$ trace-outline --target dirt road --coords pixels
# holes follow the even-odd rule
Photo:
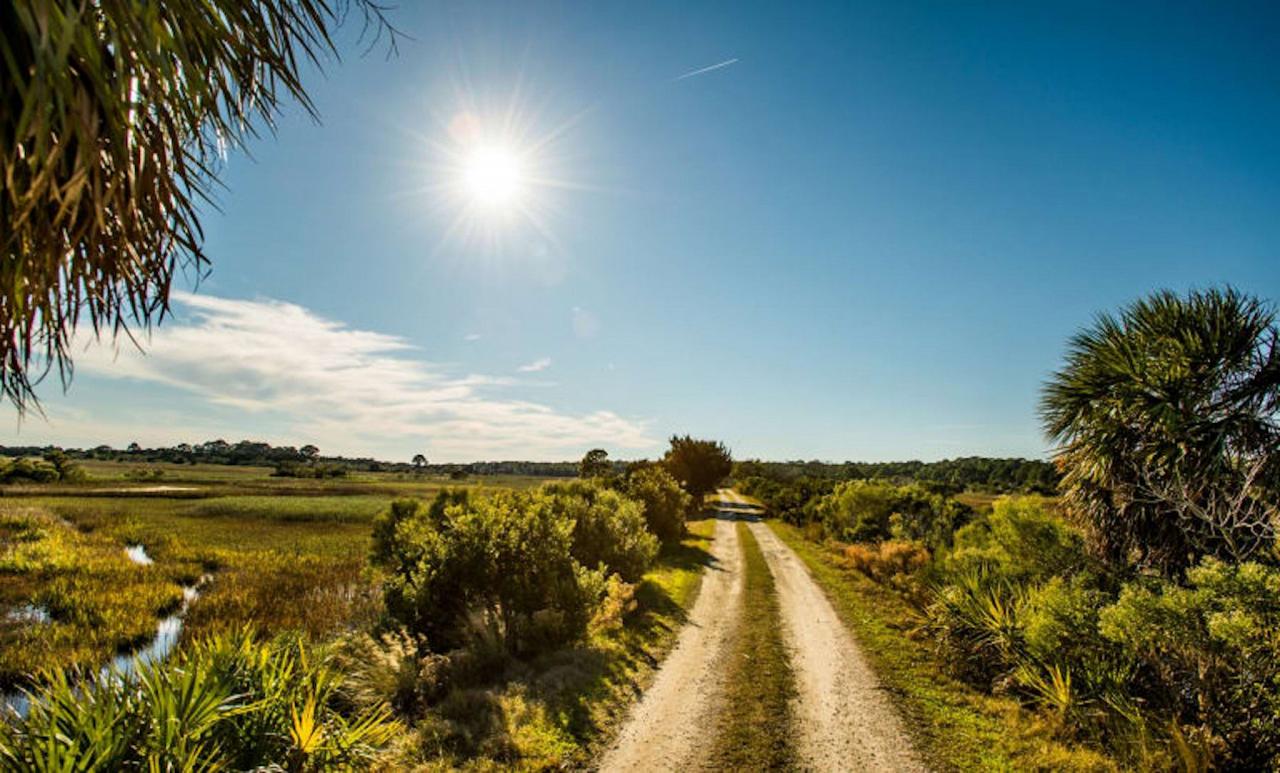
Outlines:
[[[791,711],[796,755],[802,769],[816,771],[922,771],[926,769],[859,647],[799,558],[764,523],[757,521],[748,502],[733,491],[721,490],[722,509],[712,550],[718,564],[709,571],[687,627],[611,749],[601,761],[601,771],[666,771],[719,768],[707,755],[723,685],[719,663],[737,629],[742,583],[742,556],[733,521],[746,518],[774,577],[783,630],[795,676],[797,697]]]
[[[601,771],[669,771],[706,768],[713,765],[706,758],[707,728],[712,727],[723,683],[723,672],[719,667],[736,629],[743,584],[743,559],[734,521],[722,517],[717,523],[711,550],[715,562],[708,568],[690,616],[675,647],[663,663],[655,679],[633,711],[617,740],[600,762]]]
[[[795,709],[798,755],[808,770],[920,771],[925,769],[912,747],[899,718],[857,644],[799,558],[763,523],[755,522],[750,527],[765,556],[775,580],[786,639],[796,677],[798,697]]]

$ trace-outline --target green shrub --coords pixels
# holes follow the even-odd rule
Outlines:
[[[1098,633],[1098,614],[1100,609],[1112,600],[1110,595],[1092,586],[1087,577],[1079,575],[1071,578],[1053,577],[1042,585],[1033,588],[1028,592],[1024,614],[1024,636],[1028,655],[1042,662],[1079,663],[1086,660],[1104,644]]]
[[[375,766],[380,751],[398,731],[385,704],[349,714],[339,710],[343,677],[333,666],[328,650],[311,648],[296,637],[257,643],[247,632],[198,641],[168,662],[139,664],[133,677],[112,674],[78,683],[65,671],[55,671],[35,694],[28,717],[0,724],[0,767],[9,770],[173,770],[260,769],[277,766],[298,771],[345,770]]]
[[[364,708],[385,704],[392,706],[398,714],[413,717],[420,716],[430,702],[439,698],[451,684],[451,659],[448,655],[429,652],[424,641],[402,630],[392,630],[376,636],[361,632],[346,635],[339,640],[336,647],[335,663],[347,676],[342,692],[353,705]]]
[[[0,458],[0,483],[17,483],[24,482],[43,483],[54,482],[59,479],[59,473],[55,466],[43,460],[24,457],[12,460]]]
[[[834,490],[837,481],[829,478],[800,477],[793,480],[783,481],[761,476],[747,476],[738,481],[738,490],[761,501],[773,515],[791,524],[800,526],[822,522],[817,510],[819,501]]]
[[[1157,707],[1171,711],[1179,723],[1202,729],[1216,747],[1215,766],[1225,769],[1252,770],[1273,769],[1280,764],[1280,569],[1253,562],[1231,565],[1209,557],[1188,571],[1186,587],[1166,581],[1155,583],[1136,582],[1124,588],[1116,602],[1099,613],[1101,634],[1140,661],[1156,684],[1152,697]]]
[[[955,533],[954,545],[945,562],[945,568],[955,575],[981,568],[1015,583],[1037,583],[1057,575],[1067,575],[1087,568],[1083,537],[1060,517],[1052,512],[1043,498],[1036,496],[1006,497],[995,500],[990,513],[964,526]]]
[[[828,535],[845,542],[875,542],[891,538],[924,542],[935,547],[948,544],[952,533],[971,517],[972,513],[966,506],[916,485],[898,486],[884,481],[868,480],[854,480],[842,483],[816,504],[816,515],[821,518]]]
[[[1025,657],[1023,617],[1027,594],[1024,587],[978,570],[972,570],[954,577],[951,583],[937,589],[925,612],[925,629],[934,635],[938,646],[955,674],[990,691],[1001,688]]]
[[[691,508],[692,498],[681,489],[678,482],[660,465],[643,465],[631,471],[625,482],[624,491],[627,496],[642,503],[645,519],[650,531],[665,543],[674,544],[684,536],[686,514]]]
[[[455,490],[443,490],[429,506],[414,500],[398,500],[374,521],[372,561],[387,571],[383,592],[390,615],[414,634],[424,636],[437,652],[468,646],[468,621],[480,616],[493,622],[507,650],[513,654],[536,652],[581,637],[609,590],[608,577],[615,573],[628,582],[637,581],[656,557],[657,540],[646,528],[641,504],[591,482],[548,485],[536,491],[501,491],[479,497]]]
[[[566,483],[544,484],[532,498],[531,506],[549,509],[551,518],[572,521],[571,555],[580,565],[593,568],[603,565],[629,582],[638,581],[653,562],[658,550],[658,539],[648,530],[642,504],[593,482],[575,481]]]
[[[444,491],[429,508],[417,501],[398,501],[380,518],[375,528],[372,560],[389,571],[383,587],[389,613],[414,633],[425,635],[433,646],[451,648],[464,645],[463,625],[469,612],[483,609],[500,620],[512,652],[528,649],[551,615],[559,617],[566,638],[583,629],[590,614],[577,584],[577,565],[571,554],[574,523],[547,506],[534,506],[532,494],[503,491],[486,496],[467,497]]]

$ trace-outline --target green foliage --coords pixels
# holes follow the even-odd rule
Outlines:
[[[674,642],[709,557],[704,550],[714,522],[700,520],[681,544],[664,546],[657,563],[638,585],[623,582],[615,573],[600,581],[602,598],[585,639],[523,658],[511,658],[501,633],[478,615],[471,622],[466,646],[446,652],[433,652],[422,639],[397,631],[376,638],[360,635],[348,638],[340,645],[342,669],[351,675],[344,689],[356,706],[392,702],[411,719],[411,732],[404,737],[404,756],[388,769],[545,770],[589,768],[594,746],[618,722],[635,696],[635,688]],[[591,584],[602,578],[598,572],[592,572]]]
[[[166,313],[175,268],[180,264],[200,275],[206,268],[198,211],[216,185],[216,166],[228,146],[238,147],[262,125],[271,126],[283,103],[295,101],[312,111],[300,74],[333,50],[329,32],[339,21],[344,3],[327,0],[175,0],[163,3],[85,3],[78,0],[13,0],[0,6],[0,170],[0,390],[21,409],[33,398],[33,386],[43,374],[28,369],[57,363],[65,383],[71,372],[70,344],[78,319],[86,315],[94,332],[119,331],[131,322],[146,326]],[[382,31],[378,4],[356,0],[366,17]]]
[[[1011,458],[965,457],[931,462],[913,461],[891,462],[854,462],[832,463],[813,461],[765,462],[756,459],[735,462],[733,476],[740,486],[749,478],[767,479],[786,485],[806,479],[835,482],[857,479],[880,479],[903,485],[914,482],[922,484],[936,493],[951,494],[967,491],[994,493],[1031,493],[1049,495],[1056,493],[1059,476],[1054,466],[1042,460]]]
[[[670,447],[662,461],[667,470],[693,499],[695,506],[700,507],[705,496],[713,491],[732,471],[732,458],[728,448],[718,441],[695,439],[688,435],[682,437],[673,435],[670,440]]]
[[[1187,572],[1187,586],[1170,583],[1134,583],[1123,589],[1115,603],[1100,612],[1100,633],[1142,662],[1145,671],[1156,680],[1158,698],[1180,723],[1205,727],[1216,744],[1217,764],[1228,769],[1253,770],[1280,766],[1280,570],[1254,562],[1231,565],[1208,557]]]
[[[991,512],[955,531],[953,548],[944,561],[949,572],[961,573],[971,568],[984,570],[1011,582],[1024,583],[1039,582],[1056,575],[1066,574],[1084,569],[1086,561],[1082,536],[1051,511],[1045,500],[1039,497],[1002,497],[993,503]]]
[[[578,473],[580,478],[589,479],[600,477],[607,477],[612,474],[612,465],[609,461],[607,451],[597,448],[589,451],[585,454],[579,465]]]
[[[582,632],[589,617],[578,589],[578,565],[571,556],[574,522],[561,518],[549,507],[534,507],[528,494],[509,492],[473,497],[445,491],[428,508],[416,501],[397,501],[375,525],[372,560],[389,573],[383,587],[389,613],[413,632],[427,636],[434,646],[462,646],[464,623],[469,613],[480,610],[500,621],[509,647],[514,653],[535,647],[546,625],[558,624],[565,639]]]
[[[11,483],[20,482],[43,483],[54,482],[58,480],[58,472],[53,466],[40,460],[25,457],[14,460],[0,459],[0,483]]]
[[[1111,595],[1095,587],[1090,576],[1083,574],[1077,574],[1069,578],[1056,576],[1028,591],[1026,607],[1023,617],[1023,632],[1027,653],[1032,659],[1043,662],[1083,663],[1099,650],[1098,617],[1100,609],[1112,600]]]
[[[681,489],[678,482],[660,465],[646,464],[630,471],[622,488],[626,496],[642,503],[645,520],[650,531],[664,543],[671,544],[678,542],[685,534],[685,520],[692,503],[692,498]]]
[[[1186,585],[1143,576],[1122,584],[1101,575],[1085,553],[1079,536],[1035,499],[998,500],[990,514],[961,529],[937,573],[941,580],[926,611],[926,626],[958,675],[991,691],[1013,691],[1046,712],[1061,734],[1089,739],[1143,765],[1160,766],[1187,754],[1225,770],[1266,769],[1280,763],[1280,659],[1280,570],[1255,562],[1230,564],[1208,557],[1187,572]]]
[[[1001,579],[995,579],[980,571],[968,571],[952,577],[949,583],[939,588],[926,611],[927,629],[933,633],[940,648],[953,656],[952,667],[955,673],[990,690],[998,685],[1018,662],[1024,649],[1021,620],[1026,600],[1026,588]]]
[[[954,530],[973,514],[966,506],[940,495],[929,492],[919,485],[898,486],[884,481],[853,480],[840,484],[829,494],[817,502],[815,510],[829,536],[845,542],[874,542],[891,538],[921,541],[932,546],[946,544]]]
[[[321,479],[328,478],[341,478],[348,476],[348,469],[345,465],[330,463],[313,462],[301,463],[293,461],[282,461],[277,463],[272,475],[278,477]]]
[[[630,582],[636,582],[653,562],[658,550],[658,540],[647,528],[643,503],[625,497],[617,492],[593,483],[577,481],[568,483],[545,484],[533,497],[535,506],[550,508],[556,518],[571,520],[573,524],[572,556],[581,566],[593,568],[603,566]]]
[[[292,771],[349,770],[371,766],[398,729],[385,705],[351,713],[341,711],[343,676],[334,668],[328,650],[312,648],[296,637],[259,642],[246,632],[198,641],[169,662],[138,664],[132,677],[112,673],[77,683],[66,671],[56,670],[35,693],[28,717],[0,725],[0,760],[6,770],[168,770],[255,769],[276,765]]]
[[[443,491],[429,507],[412,500],[399,500],[374,522],[372,561],[386,570],[385,595],[389,612],[413,633],[424,635],[434,647],[455,648],[465,643],[465,622],[478,613],[498,621],[508,649],[514,654],[535,651],[581,637],[606,592],[609,573],[634,582],[646,570],[657,552],[657,539],[646,530],[641,504],[597,485],[581,482],[549,486],[533,492],[504,491],[476,497],[464,491]]]
[[[1064,368],[1044,387],[1041,406],[1046,432],[1060,443],[1056,460],[1064,471],[1063,491],[1070,513],[1088,528],[1089,541],[1113,566],[1153,566],[1172,578],[1203,554],[1239,561],[1263,553],[1275,540],[1275,520],[1280,504],[1280,349],[1274,312],[1260,300],[1231,289],[1214,289],[1181,296],[1165,290],[1131,304],[1115,316],[1106,314],[1071,340]]]
[[[800,525],[821,522],[815,508],[822,497],[832,492],[837,484],[836,479],[805,476],[789,479],[753,475],[738,478],[738,491],[762,501],[770,513],[792,525]],[[745,470],[750,471],[749,465]]]
[[[62,451],[54,449],[44,453],[42,458],[24,456],[14,459],[0,457],[0,484],[21,483],[50,483],[55,482],[72,483],[84,481],[85,477],[83,470],[77,465]]]

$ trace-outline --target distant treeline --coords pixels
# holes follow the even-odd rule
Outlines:
[[[737,480],[758,477],[783,482],[797,481],[805,478],[827,480],[881,479],[900,483],[919,482],[947,493],[971,490],[998,493],[1015,492],[1053,494],[1057,490],[1059,475],[1054,465],[1046,461],[1017,458],[991,458],[974,456],[930,462],[915,461],[891,462],[852,462],[834,463],[815,461],[766,462],[757,460],[746,460],[735,463],[734,476]]]
[[[279,467],[286,474],[295,468],[323,470],[326,477],[338,471],[393,472],[463,477],[473,475],[518,475],[551,478],[578,476],[580,462],[488,461],[442,464],[382,461],[377,459],[322,455],[317,446],[274,446],[265,442],[245,440],[233,443],[220,439],[196,444],[181,443],[167,447],[143,448],[136,442],[121,450],[104,444],[90,449],[59,449],[70,459],[151,463],[208,464]],[[883,479],[899,483],[920,482],[939,490],[1043,493],[1055,493],[1059,476],[1053,465],[1045,461],[1016,458],[965,457],[934,462],[910,461],[897,462],[743,461],[735,463],[733,475],[738,480],[761,477],[783,482],[809,478],[835,481],[855,479]],[[49,446],[0,446],[0,457],[40,457],[55,449]],[[628,467],[624,461],[606,461],[619,475]]]
[[[371,458],[322,455],[316,446],[274,446],[265,442],[245,440],[233,443],[220,439],[196,444],[182,443],[167,447],[143,448],[136,442],[123,449],[102,445],[86,449],[60,449],[69,459],[148,463],[209,464],[276,467],[287,472],[299,468],[324,470],[326,476],[334,474],[334,470],[381,472],[409,472],[456,477],[472,475],[521,475],[541,477],[575,477],[579,470],[579,462],[484,461],[480,462],[439,464],[383,461]],[[0,446],[0,456],[15,458],[41,457],[55,449],[51,446]]]

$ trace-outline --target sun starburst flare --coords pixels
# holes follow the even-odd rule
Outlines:
[[[587,187],[567,177],[572,165],[566,156],[567,137],[577,118],[552,123],[524,107],[518,94],[502,109],[488,109],[460,93],[458,104],[468,106],[437,116],[433,130],[413,133],[425,143],[425,185],[412,193],[428,197],[428,207],[443,225],[436,250],[475,260],[508,262],[522,257],[537,264],[555,262],[554,256],[563,250],[552,225],[568,191]]]

